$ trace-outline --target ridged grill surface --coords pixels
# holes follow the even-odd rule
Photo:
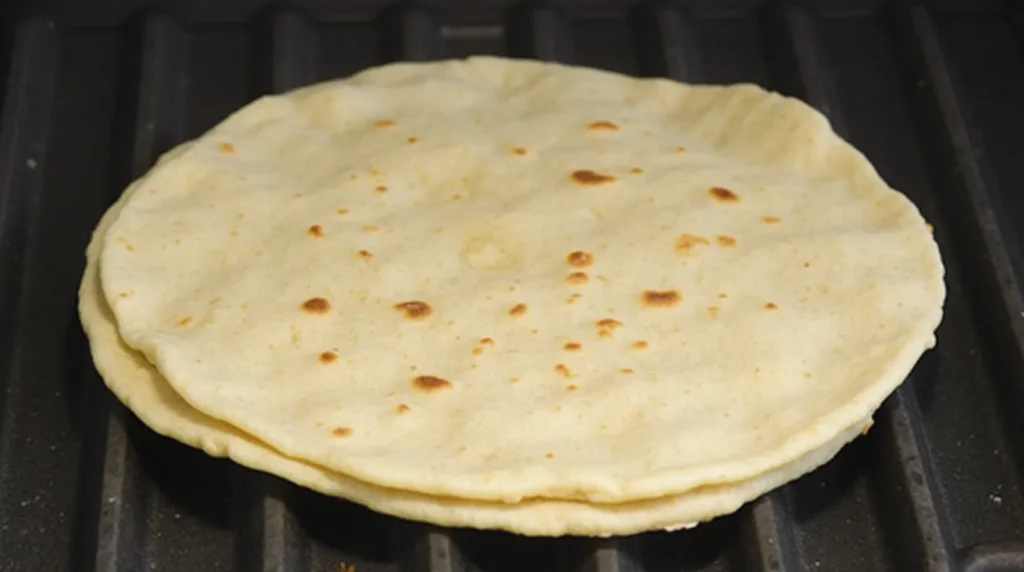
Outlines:
[[[133,0],[50,0],[45,7],[12,5],[2,19],[0,74],[4,73],[0,133],[0,571],[337,571],[343,562],[362,572],[569,571],[573,572],[768,571],[1024,571],[1024,299],[1020,281],[1024,266],[1024,6],[993,1],[920,3],[841,0],[813,2],[567,0],[549,3],[453,0],[398,4],[367,0],[273,4],[252,0],[184,0],[163,11]],[[445,529],[392,519],[200,453],[148,431],[108,393],[92,366],[76,312],[76,292],[88,236],[105,207],[164,150],[198,135],[250,99],[395,60],[429,60],[479,53],[538,58],[695,82],[753,82],[802,98],[828,115],[838,132],[864,151],[891,184],[909,195],[933,224],[947,264],[948,301],[937,348],[923,358],[905,385],[885,403],[870,434],[847,447],[831,463],[728,516],[686,532],[649,534],[615,539],[529,539],[501,533]]]

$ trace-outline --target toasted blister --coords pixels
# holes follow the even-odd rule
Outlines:
[[[943,265],[935,242],[914,204],[884,183],[864,156],[834,133],[823,116],[804,104],[752,85],[697,86],[538,62],[473,57],[468,60],[382,66],[350,78],[258,100],[237,112],[141,179],[102,238],[99,267],[103,295],[125,344],[149,357],[171,389],[198,412],[230,424],[287,456],[381,487],[452,498],[512,503],[533,498],[579,500],[616,506],[755,479],[825,449],[850,430],[857,432],[931,345],[944,303]]]

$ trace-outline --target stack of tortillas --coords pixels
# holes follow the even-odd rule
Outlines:
[[[79,305],[97,367],[111,390],[152,429],[216,455],[400,517],[448,525],[503,529],[533,535],[604,535],[689,526],[722,514],[822,464],[869,425],[873,413],[933,343],[945,295],[941,257],[925,221],[908,198],[888,187],[864,157],[832,132],[825,118],[803,103],[751,86],[694,86],[537,62],[477,58],[437,63],[395,64],[250,104],[198,139],[167,154],[110,209],[93,235]]]

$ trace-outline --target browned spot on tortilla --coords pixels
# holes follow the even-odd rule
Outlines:
[[[367,233],[374,233],[380,230],[377,226],[375,226],[369,225],[371,226],[363,226],[362,230]]]
[[[860,433],[862,436],[866,436],[874,424],[873,420],[869,419],[867,423],[865,424]]]
[[[315,297],[309,299],[302,304],[302,309],[311,314],[316,315],[325,315],[331,308],[331,304],[327,299],[320,297]]]
[[[402,414],[406,413],[410,411],[410,407],[406,404],[399,404],[395,409],[396,413]]]
[[[566,343],[565,343],[563,347],[565,351],[572,352],[576,352],[582,350],[582,346],[579,342],[571,341]]]
[[[369,259],[373,257],[373,254],[367,250],[359,250],[357,254],[362,258],[365,259]]]
[[[384,128],[391,127],[395,125],[395,121],[391,120],[377,120],[374,125],[378,128]]]
[[[324,236],[323,228],[319,225],[311,225],[307,231],[309,235],[315,238],[323,238]]]
[[[486,338],[483,338],[478,342],[482,345],[493,346],[494,344],[494,340],[488,337],[484,337]]]
[[[572,293],[567,299],[567,303],[570,304],[574,304],[578,299],[582,297],[582,295],[578,293]]]
[[[431,315],[433,311],[429,304],[421,301],[408,301],[394,305],[393,308],[404,313],[405,317],[412,320],[420,320],[425,319]]]
[[[642,302],[645,307],[666,308],[676,307],[682,300],[682,296],[677,290],[667,290],[663,291],[647,290],[642,294]]]
[[[388,191],[388,187],[384,185],[379,185],[375,187],[375,191],[379,193],[385,193]]]
[[[483,351],[484,353],[484,348],[477,346],[479,347],[474,347],[472,351],[472,355],[477,356],[482,355]]]
[[[337,210],[337,214],[342,215],[346,214],[350,211],[347,209],[342,208]]]
[[[579,388],[578,386],[574,384],[569,384],[566,389],[570,392],[574,392],[578,390]]]
[[[675,150],[677,153],[682,153],[686,151],[687,150],[686,147],[682,146],[677,146],[676,145]]]
[[[592,132],[599,132],[618,131],[619,129],[618,125],[610,121],[603,120],[593,122],[588,126],[588,130]]]
[[[518,156],[522,156],[526,155],[528,151],[526,148],[522,147],[513,147],[511,151],[512,151],[512,153]]]
[[[710,306],[708,309],[709,315],[713,318],[717,318],[718,314],[719,314],[720,308],[717,306]]]
[[[509,382],[512,383],[517,383],[521,380],[517,377],[511,377],[513,378],[509,378]]]
[[[522,316],[527,312],[528,308],[526,304],[520,303],[509,309],[508,314],[511,316]]]
[[[715,199],[721,202],[727,202],[736,203],[740,202],[740,197],[732,191],[723,187],[713,187],[709,190],[709,194]]]
[[[554,371],[560,375],[566,378],[571,378],[572,374],[571,370],[564,364],[559,363],[554,366]]]
[[[406,140],[409,144],[413,144],[419,141],[418,137],[410,137]]]
[[[598,186],[611,183],[617,181],[616,177],[596,172],[592,170],[586,169],[574,171],[571,175],[571,178],[578,184],[589,186]]]
[[[575,285],[579,285],[586,284],[589,280],[589,276],[584,272],[574,272],[569,274],[566,280],[570,284]]]
[[[610,338],[614,336],[614,331],[618,328],[623,326],[623,323],[615,319],[610,318],[606,318],[597,322],[597,333],[600,338]]]
[[[555,458],[555,456],[554,454],[549,452],[545,456],[546,458],[551,459]]]
[[[649,347],[649,343],[645,341],[641,340],[640,341],[634,342],[632,345],[633,348],[637,350],[643,350],[648,348]]]
[[[353,433],[353,429],[346,427],[338,427],[333,429],[331,433],[333,437],[342,438],[350,437]]]
[[[427,375],[422,375],[416,377],[413,381],[413,387],[418,390],[428,393],[444,390],[452,388],[452,383],[449,381],[435,376]]]
[[[453,194],[451,198],[453,199],[451,200],[457,201],[461,200],[463,198],[461,194]]]
[[[778,305],[772,302],[767,302],[763,307],[767,310],[775,310],[779,308]]]
[[[131,292],[122,292],[118,294],[118,298],[123,299],[128,299],[132,298],[134,294]]]
[[[809,268],[811,267],[811,263],[809,262],[804,262],[803,267],[805,268]]]
[[[623,368],[619,371],[624,374],[632,374],[636,372],[631,368]]]
[[[723,247],[730,248],[735,246],[737,242],[735,238],[727,235],[720,235],[716,237],[716,239],[719,245]]]
[[[370,176],[374,176],[374,177],[378,176],[382,174],[379,170],[374,168],[369,171]]]
[[[707,238],[700,236],[687,233],[680,236],[677,240],[674,247],[676,253],[682,256],[695,256],[696,252],[695,251],[697,246],[705,246],[710,245],[710,241]]]
[[[726,299],[729,297],[728,294],[724,293],[719,293],[717,297],[720,299]]]
[[[338,354],[333,351],[326,351],[319,354],[318,359],[319,363],[324,364],[329,364],[335,362],[338,358]]]
[[[644,169],[637,167],[632,167],[629,172],[633,174],[640,174],[644,173]]]
[[[582,268],[587,267],[593,264],[593,255],[590,253],[582,251],[574,251],[567,256],[567,261],[570,266]]]
[[[767,224],[777,224],[782,222],[781,218],[774,216],[763,216],[761,220]]]
[[[187,327],[189,325],[193,322],[193,317],[189,316],[183,318],[179,320],[178,324],[183,327]]]
[[[934,227],[931,223],[927,223],[926,221],[925,225],[926,229],[929,233],[934,233]]]
[[[228,154],[232,154],[235,152],[235,148],[233,144],[229,142],[225,142],[221,144],[219,149],[221,153]]]

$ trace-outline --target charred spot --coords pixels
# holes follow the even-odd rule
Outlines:
[[[577,301],[582,297],[582,295],[578,293],[572,293],[567,299],[567,303],[569,304],[573,304]]]
[[[567,391],[572,392],[576,392],[579,388],[580,387],[574,384],[571,384],[566,387]]]
[[[396,413],[403,414],[408,412],[412,409],[406,404],[399,404],[395,409]]]
[[[452,388],[453,384],[449,381],[439,377],[428,375],[421,375],[413,379],[413,387],[418,390],[429,393],[445,390]]]
[[[318,362],[325,365],[333,363],[337,361],[339,356],[336,352],[332,351],[325,351],[318,355]]]
[[[430,305],[421,301],[408,301],[394,305],[393,308],[403,313],[406,318],[413,320],[421,320],[430,316],[433,311]]]
[[[519,303],[509,309],[508,314],[511,316],[521,316],[527,313],[528,309],[527,304]]]
[[[774,216],[763,216],[761,219],[764,223],[769,224],[777,224],[782,222],[781,218]]]
[[[642,301],[645,306],[657,308],[669,308],[677,306],[682,300],[682,296],[677,290],[666,290],[662,291],[648,290],[642,294]]]
[[[362,228],[363,232],[370,233],[374,233],[379,231],[379,229],[377,226],[369,225]]]
[[[386,128],[391,127],[395,125],[395,121],[391,120],[379,120],[374,123],[374,127],[381,128]]]
[[[577,271],[579,272],[573,272],[567,276],[566,282],[573,285],[581,285],[585,284],[589,282],[589,277],[587,273]]]
[[[346,427],[335,427],[331,432],[332,436],[339,438],[345,438],[351,436],[354,432],[352,428]]]
[[[518,156],[522,156],[526,155],[528,151],[526,148],[522,147],[513,147],[512,149],[512,153]]]
[[[475,356],[479,356],[483,354],[484,350],[483,348],[478,346],[478,347],[473,348],[473,349],[471,353]]]
[[[636,372],[631,368],[623,368],[619,370],[621,371],[620,372],[624,374],[632,374]]]
[[[418,142],[420,138],[416,137],[409,137],[408,136],[407,141],[410,144],[414,144]]]
[[[682,146],[676,146],[675,148],[675,152],[678,153],[683,153],[687,151],[686,147]]]
[[[764,309],[771,311],[772,310],[776,310],[780,307],[778,305],[772,302],[768,302],[764,305]]]
[[[309,227],[307,233],[312,237],[317,238],[321,238],[325,237],[323,229],[320,225],[313,225]]]
[[[623,323],[617,320],[610,318],[606,318],[597,322],[597,333],[600,338],[610,338],[614,336],[614,331],[618,328],[623,326]]]
[[[579,170],[575,171],[571,174],[571,178],[578,184],[588,186],[598,186],[615,182],[617,179],[613,176],[600,173],[589,169],[585,170]]]
[[[640,340],[640,341],[633,342],[632,347],[637,350],[643,350],[648,348],[650,344],[646,341]]]
[[[567,256],[567,261],[570,266],[581,268],[590,266],[593,264],[594,258],[592,254],[584,251],[574,251]]]
[[[643,174],[644,172],[645,171],[641,168],[637,167],[632,167],[629,172],[633,174]]]
[[[565,343],[563,347],[565,351],[570,352],[577,352],[582,349],[582,345],[579,342],[571,341],[566,343]]]
[[[482,345],[489,346],[493,346],[494,344],[494,340],[488,337],[484,337],[486,338],[483,338],[478,342]]]
[[[235,151],[235,147],[232,143],[228,142],[222,142],[219,148],[220,152],[224,154],[233,154]]]
[[[347,209],[342,208],[337,210],[337,214],[342,215],[346,214],[350,211]]]
[[[385,193],[388,191],[388,187],[384,185],[379,185],[375,187],[375,191],[378,193]]]
[[[674,247],[677,254],[684,256],[691,256],[695,255],[695,250],[697,246],[705,246],[710,245],[710,241],[704,237],[687,233],[680,236],[677,240]]]
[[[568,378],[572,377],[572,373],[570,369],[564,364],[559,363],[554,366],[554,371],[563,377]]]
[[[186,327],[190,325],[193,321],[193,317],[189,316],[183,318],[179,320],[178,324],[183,327]]]
[[[555,457],[554,453],[550,453],[550,452],[545,455],[545,456],[547,459],[551,459],[555,458]]]
[[[811,263],[809,262],[804,262],[803,267],[805,268],[809,268],[811,267]]]
[[[359,250],[357,254],[358,254],[358,256],[364,259],[369,259],[373,257],[373,254],[367,250]]]
[[[330,302],[325,298],[319,297],[315,297],[309,299],[302,304],[301,308],[309,314],[318,315],[323,315],[330,311],[331,307]]]
[[[709,194],[715,199],[721,202],[732,203],[736,203],[740,202],[740,197],[732,191],[723,187],[713,187],[709,190]]]
[[[610,132],[619,130],[619,126],[614,123],[610,121],[604,120],[599,120],[601,121],[596,121],[589,124],[588,130],[592,132]]]
[[[720,246],[728,248],[733,247],[737,244],[737,240],[733,237],[726,235],[720,235],[715,238]]]

